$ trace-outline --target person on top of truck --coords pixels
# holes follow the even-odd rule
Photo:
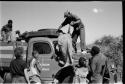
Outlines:
[[[60,57],[63,59],[58,62],[60,63],[64,66],[62,67],[67,66],[73,63],[72,54],[73,56],[73,49],[71,36],[69,34],[65,34],[62,30],[58,30],[59,35],[58,38],[58,44],[60,53]]]
[[[10,72],[12,76],[12,83],[26,83],[26,80],[24,74],[24,70],[27,66],[25,61],[23,59],[23,55],[24,51],[23,47],[17,47],[16,49],[15,47],[14,54],[16,58],[17,59],[12,60],[10,64]]]
[[[81,39],[80,44],[81,48],[81,52],[86,53],[86,48],[85,35],[85,30],[84,25],[81,20],[80,18],[68,11],[67,11],[65,12],[64,13],[64,17],[65,19],[63,23],[59,26],[58,30],[59,30],[64,26],[68,24],[72,26],[74,29],[72,34],[72,38],[73,40],[72,41],[74,50],[76,51],[74,52],[77,52],[76,43],[79,35],[80,37],[80,41]]]
[[[11,38],[12,34],[12,27],[13,21],[12,20],[8,20],[8,24],[4,25],[1,30],[2,41],[7,42],[11,42],[12,36]]]

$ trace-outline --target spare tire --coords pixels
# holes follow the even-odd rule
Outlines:
[[[73,78],[75,75],[74,71],[74,67],[70,65],[68,66],[63,68],[56,73],[55,77],[58,81],[59,79],[59,83],[72,83],[73,82]]]

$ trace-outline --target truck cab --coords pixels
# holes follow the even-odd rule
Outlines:
[[[39,52],[39,61],[42,66],[42,69],[40,75],[41,78],[40,78],[44,84],[47,84],[52,83],[54,75],[58,72],[58,69],[59,71],[61,67],[59,66],[57,61],[53,58],[56,55],[55,50],[55,46],[57,42],[58,33],[57,35],[56,31],[58,30],[54,29],[42,29],[40,30],[36,31],[38,32],[30,32],[25,36],[27,37],[25,37],[28,44],[27,47],[26,61],[28,65],[28,61],[31,59],[32,55],[32,53],[35,49],[36,50]]]
[[[25,51],[24,55],[25,53],[25,57],[24,59],[28,65],[28,62],[32,56],[32,54],[33,50],[37,50],[39,52],[40,56],[39,55],[39,60],[42,65],[42,70],[40,71],[42,71],[40,75],[42,82],[46,83],[47,84],[52,82],[54,76],[61,67],[59,66],[57,61],[53,58],[56,55],[55,50],[55,44],[57,44],[57,42],[58,34],[56,33],[57,29],[43,29],[36,31],[28,32],[24,34],[22,34],[21,39],[21,40],[25,40]],[[7,63],[7,67],[9,71],[9,65],[12,59],[14,59],[13,57],[13,43],[9,43],[11,44],[6,44],[6,47],[8,47],[8,45],[12,47],[12,49],[9,50],[10,51],[9,55],[8,55],[9,57],[5,59],[5,61],[0,62],[2,63],[2,67],[6,67],[3,65]],[[4,54],[2,54],[3,53],[3,51],[1,51],[2,57],[1,56],[1,60],[3,59],[4,55],[6,55],[7,52],[8,50],[4,50],[5,52],[5,54]],[[10,58],[8,62],[6,59]],[[6,80],[9,77],[5,77]],[[7,73],[9,72],[8,70]],[[11,79],[10,77],[9,79]],[[1,47],[2,49],[2,46]]]
[[[47,82],[51,82],[53,79],[53,77],[60,68],[58,65],[58,63],[54,60],[56,59],[52,59],[52,55],[53,56],[55,55],[55,51],[53,42],[57,40],[55,39],[51,39],[44,37],[37,37],[30,39],[28,45],[28,53],[26,57],[26,60],[28,64],[28,60],[31,58],[33,50],[37,50],[39,53],[39,61],[42,65],[42,70],[40,71],[42,71],[40,75],[40,76],[42,80],[42,81]]]

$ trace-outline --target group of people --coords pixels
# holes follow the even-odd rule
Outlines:
[[[67,10],[64,14],[64,18],[65,18],[64,22],[59,26],[57,33],[59,33],[58,42],[58,44],[57,51],[60,52],[60,55],[59,55],[61,59],[59,61],[60,66],[61,64],[62,69],[73,64],[74,63],[73,54],[77,52],[76,43],[79,35],[80,37],[80,42],[81,52],[83,55],[87,54],[85,38],[85,28],[80,18],[68,11]],[[107,57],[100,53],[100,48],[97,46],[93,46],[89,53],[90,53],[91,57],[92,58],[86,59],[84,56],[79,59],[78,67],[77,68],[74,72],[75,72],[75,79],[72,81],[76,84],[76,83],[85,84],[89,83],[93,84],[97,84],[97,83],[101,84],[104,83],[103,79],[105,71],[107,61]],[[69,33],[65,33],[60,29],[64,26],[68,24],[71,25],[74,29],[72,34],[70,35]],[[60,70],[54,80],[57,84],[58,81],[59,83],[61,79],[57,76],[61,76],[58,74],[64,73],[62,72],[64,71]]]
[[[60,53],[60,55],[62,59],[62,60],[59,61],[59,63],[63,66],[65,63],[65,67],[66,66],[73,63],[73,61],[72,57],[73,53],[77,53],[77,49],[76,45],[78,37],[79,35],[80,37],[80,43],[81,51],[82,53],[86,53],[87,52],[86,48],[85,35],[85,29],[84,25],[79,17],[74,14],[70,13],[72,12],[67,11],[65,12],[64,13],[64,17],[65,19],[63,23],[62,21],[62,23],[58,28],[57,33],[59,34],[58,39],[58,49],[57,49]],[[69,33],[70,29],[68,29],[68,33],[64,33],[61,29],[61,28],[66,25],[68,24],[74,28],[72,34]]]
[[[73,84],[98,84],[96,83],[103,84],[105,82],[107,83],[105,84],[109,83],[109,80],[104,81],[103,79],[104,79],[105,68],[107,60],[106,56],[105,56],[101,53],[100,52],[100,48],[97,46],[93,46],[89,53],[90,53],[91,57],[92,58],[87,58],[84,53],[79,59],[78,64],[75,65],[75,66],[67,60],[68,64],[68,66],[66,62],[65,64],[59,72],[57,72],[57,75],[55,77],[54,82],[59,83],[57,82],[61,83],[59,82],[64,83],[69,83],[69,82]],[[69,67],[69,66],[73,66],[73,71],[69,69],[70,71],[65,70],[64,68]],[[69,76],[66,77],[65,75],[63,80],[61,77],[63,77],[64,73],[66,74],[70,74]],[[69,80],[72,79],[72,81]],[[68,56],[67,58],[69,58]],[[69,73],[73,73],[71,74]],[[66,71],[63,71],[64,70]]]
[[[13,20],[8,20],[8,23],[2,27],[0,33],[1,31],[0,39],[1,41],[9,43],[10,42],[14,42],[18,40],[21,34],[19,30],[13,31]]]
[[[93,84],[97,84],[97,83],[101,84],[105,81],[103,81],[104,71],[105,69],[104,68],[106,61],[107,58],[102,54],[101,55],[99,47],[95,46],[93,46],[90,52],[92,57],[90,59],[86,59],[88,58],[83,56],[81,57],[80,57],[77,65],[75,65],[73,71],[74,69],[74,75],[72,83],[75,84],[89,84],[87,83]],[[38,51],[34,50],[32,54],[32,58],[29,61],[29,65],[27,65],[25,61],[23,59],[23,55],[24,49],[22,47],[18,47],[16,48],[15,48],[14,52],[16,59],[12,60],[10,64],[10,70],[12,77],[12,83],[41,83],[40,75],[38,74],[42,73],[42,64],[40,64],[39,59],[39,55]],[[55,76],[54,79],[54,83],[60,83],[60,79],[57,79],[60,77]],[[60,69],[62,69],[71,65],[74,66],[71,64],[67,64],[67,61],[62,68]],[[63,75],[67,73],[67,72],[61,74],[63,74]],[[68,71],[69,73],[72,71]],[[57,73],[59,73],[58,71]]]
[[[15,83],[29,83],[27,84],[33,83],[33,84],[37,83],[41,84],[41,80],[39,75],[41,72],[42,65],[40,63],[38,59],[39,59],[39,55],[38,51],[34,50],[32,53],[32,56],[30,60],[28,60],[28,62],[29,64],[26,63],[26,60],[25,62],[23,58],[24,54],[23,56],[24,51],[23,47],[18,47],[16,48],[15,48],[14,52],[16,59],[12,60],[10,64],[10,72],[12,77],[12,81],[10,82]]]
[[[57,33],[59,34],[58,39],[58,44],[56,48],[56,51],[59,53],[57,57],[61,59],[58,60],[59,65],[63,68],[60,69],[62,69],[68,66],[73,65],[74,61],[73,56],[73,54],[77,52],[76,43],[79,35],[80,37],[80,42],[81,52],[83,55],[87,54],[85,38],[85,29],[84,25],[79,17],[75,15],[68,11],[67,10],[64,14],[64,18],[65,18],[64,22],[59,26]],[[100,52],[100,48],[97,46],[93,46],[91,50],[90,51],[91,58],[88,59],[84,56],[79,58],[79,60],[78,65],[74,67],[74,75],[72,83],[75,84],[87,84],[89,83],[93,84],[97,84],[97,83],[101,84],[104,82],[103,79],[106,63],[107,58],[101,53]],[[42,73],[41,70],[42,66],[39,61],[39,55],[38,51],[34,50],[32,54],[32,58],[29,62],[29,67],[23,59],[23,53],[24,51],[22,47],[18,47],[16,48],[15,48],[14,52],[16,59],[12,60],[10,64],[10,69],[12,76],[12,82],[15,83],[25,83],[26,81],[30,83],[35,83],[39,82],[40,84],[41,80],[39,74]],[[68,24],[71,25],[74,29],[72,34],[70,35],[69,33],[65,33],[60,29],[64,26]],[[10,29],[8,30],[4,29],[4,27],[2,28],[2,32],[3,38],[5,34],[3,33],[8,33],[10,36],[10,34],[12,30],[12,22],[10,19],[8,22],[8,27],[11,23]],[[54,81],[54,83],[59,83],[60,81],[57,76],[55,76]]]
[[[67,10],[64,14],[64,18],[65,18],[64,22],[60,25],[57,31],[58,35],[59,33],[58,40],[58,46],[56,47],[58,52],[60,52],[60,54],[56,57],[60,57],[60,60],[58,61],[62,68],[63,69],[59,71],[55,77],[54,82],[59,83],[57,82],[62,82],[62,81],[59,76],[61,76],[62,73],[64,73],[63,68],[67,67],[71,65],[73,65],[74,61],[73,56],[73,54],[77,52],[76,44],[78,36],[80,36],[80,42],[81,52],[83,55],[87,54],[85,39],[85,29],[83,24],[80,18],[68,11]],[[77,67],[75,67],[74,71],[75,73],[73,81],[72,81],[74,84],[78,83],[83,84],[92,83],[96,84],[97,83],[102,83],[103,81],[103,73],[104,69],[103,67],[105,66],[106,60],[107,59],[104,55],[100,53],[100,51],[99,47],[95,46],[93,46],[90,52],[90,53],[92,57],[89,59],[88,59],[84,56],[79,58],[79,62]],[[68,24],[74,27],[74,29],[72,34],[70,35],[69,33],[65,33],[60,29],[64,26]],[[89,73],[89,77],[87,79],[87,77]],[[65,82],[63,82],[63,83],[67,83]]]

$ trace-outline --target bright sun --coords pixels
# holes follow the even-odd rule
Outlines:
[[[96,8],[94,8],[93,11],[94,13],[98,13],[100,11]]]

